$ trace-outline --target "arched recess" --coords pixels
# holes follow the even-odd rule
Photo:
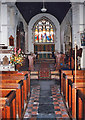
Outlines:
[[[29,53],[32,52],[34,53],[34,44],[33,31],[33,27],[35,23],[39,20],[43,18],[46,18],[51,21],[54,25],[56,30],[55,31],[55,37],[54,41],[55,47],[55,51],[61,52],[60,51],[60,26],[59,22],[53,15],[46,13],[40,13],[42,14],[38,14],[31,19],[28,25],[28,49]]]
[[[22,51],[25,52],[25,35],[23,23],[20,21],[18,27],[17,25],[16,38],[16,47],[18,50],[20,47]]]

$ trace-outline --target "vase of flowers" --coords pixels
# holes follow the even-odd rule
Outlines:
[[[16,71],[16,66],[18,63],[21,67],[22,66],[24,58],[24,55],[20,48],[17,50],[15,47],[12,52],[12,56],[10,58],[10,63],[13,65],[15,65],[15,69]]]

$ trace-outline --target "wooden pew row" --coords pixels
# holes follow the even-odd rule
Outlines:
[[[22,80],[17,83],[4,83],[0,84],[0,89],[5,89],[12,90],[16,91],[16,116],[17,118],[21,118],[22,110],[22,100],[23,102],[21,95],[22,97],[23,92],[22,91],[23,86],[22,88],[23,84],[23,81]]]
[[[12,84],[15,80],[19,81],[17,80],[23,80],[23,88],[24,92],[23,90],[24,94],[24,98],[25,102],[26,103],[28,95],[26,94],[28,94],[27,87],[27,80],[23,78],[25,77],[23,76],[2,76],[2,83],[3,81],[4,80],[8,82],[10,82],[11,79]]]
[[[77,89],[84,89],[85,87],[85,83],[81,82],[80,84],[80,82],[74,83],[70,80],[68,82],[68,104],[69,108],[68,106],[70,112],[72,116],[72,118],[76,118],[76,103],[77,101],[76,97],[76,93]]]
[[[30,95],[30,74],[27,74],[27,71],[23,71],[22,73],[16,73],[16,71],[8,71],[4,72],[6,73],[5,75],[3,70],[3,74],[0,74],[0,76],[12,76],[10,77],[17,76],[15,77],[20,76],[20,77],[23,76],[24,78],[25,81],[26,79],[27,92],[28,96],[27,94],[28,98]],[[14,73],[13,74],[13,72],[14,72]]]
[[[85,72],[85,70],[76,70],[76,75],[82,75],[83,76]],[[75,70],[73,70],[73,75],[75,75]]]
[[[71,84],[75,84],[75,71],[73,71],[73,73],[71,72],[70,75],[68,75],[69,73],[68,71],[63,71],[64,74],[65,74],[65,77],[62,77],[63,85],[62,87],[63,88],[62,91],[66,102],[67,108],[69,104],[69,107],[72,113],[73,114],[74,112],[72,112],[72,91],[71,90],[72,90],[72,86],[69,85],[70,82]],[[80,83],[83,84],[85,81],[84,71],[83,70],[80,71],[79,69],[79,74],[77,69],[77,77],[76,77],[76,81],[77,83],[79,82]],[[67,73],[65,74],[65,72]],[[66,74],[68,74],[66,75]],[[73,115],[72,116],[73,117]],[[73,74],[73,75],[72,75]]]
[[[70,70],[60,70],[60,84],[61,92],[62,96],[64,93],[63,92],[65,88],[64,86],[66,86],[65,79],[66,79],[66,75],[70,76],[70,74],[72,78],[72,72],[74,71]]]
[[[68,89],[70,89],[71,89],[69,85],[69,83],[72,83],[70,84],[75,83],[75,77],[74,76],[70,77],[72,76],[67,76],[65,82],[66,86],[66,90],[64,96],[65,94],[65,98],[66,102],[68,102],[67,98],[68,100]],[[79,83],[84,83],[85,81],[85,80],[84,76],[81,75],[80,77],[79,74],[76,78],[76,83],[81,82]],[[65,86],[64,85],[64,87],[65,87]],[[69,87],[70,88],[68,88],[68,87]]]
[[[73,75],[68,75],[64,78],[63,91],[63,96],[65,100],[67,107],[68,105],[68,82],[70,79],[73,83]]]
[[[68,85],[68,79],[71,79],[72,82],[75,82],[75,71],[69,70],[64,71],[66,70],[62,70],[61,73],[61,93],[64,97],[66,102],[67,102],[67,93],[68,87],[67,89]],[[77,70],[77,77],[76,76],[77,82],[84,82],[85,81],[85,77],[83,73],[85,72],[82,70],[81,71],[79,70]],[[79,74],[78,72],[79,71]],[[74,74],[74,75],[73,76],[73,74]]]
[[[77,100],[76,103],[77,103],[76,105],[77,109],[76,107],[77,112],[76,110],[76,116],[77,120],[81,119],[84,120],[85,118],[85,88],[84,88],[81,90],[77,89],[77,97],[76,95]]]
[[[24,85],[22,85],[21,90],[22,93],[21,94],[22,99],[21,100],[21,107],[24,112]],[[5,83],[20,83],[22,81],[20,80],[11,80],[7,79],[9,80],[6,79],[2,80],[3,85]],[[3,94],[2,95],[3,97]]]
[[[63,94],[66,102],[67,104],[67,98],[68,100],[67,96],[68,98],[68,83],[70,79],[72,82],[73,83],[75,83],[75,77],[72,75],[66,75],[65,80],[64,78],[63,90]],[[84,76],[77,76],[76,78],[76,82],[85,82],[85,80]]]
[[[2,117],[2,119],[7,119],[5,118],[9,119],[7,118],[12,118],[16,119],[16,92],[15,91],[11,91],[5,90],[4,91],[1,89],[0,88],[0,92],[3,92],[4,93],[2,97],[0,97],[0,108],[1,112],[0,119]],[[2,115],[3,116],[1,116],[1,115]]]
[[[15,80],[15,78],[18,79],[22,77],[23,78],[24,77],[25,79],[28,78],[29,81],[28,82],[30,83],[30,76],[26,74],[25,77],[24,74],[20,73],[17,74],[16,71],[11,71],[12,73],[11,74],[3,74],[1,75],[3,79],[3,76],[6,77],[4,78],[5,81],[5,78],[6,78],[6,81],[8,79],[9,80],[9,76],[11,80],[14,79]],[[26,92],[25,92],[25,97],[26,99],[25,100],[28,99],[26,98]],[[28,84],[25,82],[25,86]],[[10,71],[6,71],[6,72],[10,72]],[[30,84],[29,84],[29,88],[30,88]],[[16,74],[13,74],[15,72]],[[26,72],[24,72],[25,74]],[[26,87],[24,87],[25,89]],[[27,80],[24,80],[27,81]],[[13,78],[11,79],[11,78]],[[30,93],[30,91],[29,92]],[[29,76],[29,77],[28,76]],[[30,90],[30,89],[29,89]]]
[[[18,73],[29,74],[29,71],[20,71],[22,72],[16,71],[1,71],[0,74],[14,74]]]

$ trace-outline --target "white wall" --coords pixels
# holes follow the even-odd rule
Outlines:
[[[26,43],[28,40],[28,34],[27,36],[28,32],[28,26],[26,22],[21,14],[15,5],[16,4],[12,4],[12,7],[10,3],[4,4],[0,2],[0,44],[5,44],[3,45],[8,46],[8,49],[10,49],[9,42],[9,37],[12,35],[14,38],[14,44],[16,48],[16,35],[17,25],[18,25],[20,21],[22,21],[24,26],[24,30],[26,34],[25,35],[25,43],[26,47],[24,48],[27,48],[27,44]],[[7,53],[5,54],[0,54],[0,61],[2,61],[4,56],[6,55],[8,58],[10,62],[10,59],[11,53]],[[3,69],[3,64],[2,67]],[[26,49],[25,50],[26,52]]]
[[[7,38],[8,33],[7,28],[7,5],[5,4],[1,4],[1,39],[0,44],[5,44],[7,46],[8,45]]]
[[[82,25],[81,26],[81,33],[85,28],[85,6],[81,6],[81,16],[82,14],[81,19],[81,24],[84,24]],[[80,46],[83,48],[83,52],[81,60],[81,68],[84,69],[85,69],[85,46]]]
[[[76,41],[77,46],[78,44],[78,48],[82,48],[83,50],[81,60],[81,69],[85,69],[85,61],[84,63],[85,59],[85,46],[81,46],[81,42],[80,33],[82,33],[85,27],[85,6],[82,4],[77,4],[76,6],[74,3],[72,9],[73,7],[73,42],[74,40],[73,45],[74,47],[74,42]]]
[[[72,6],[72,32],[73,30],[72,35],[73,43],[72,41],[73,44],[72,45],[74,49],[75,43],[75,41],[77,45],[80,46],[80,5],[78,4],[73,3]]]
[[[70,28],[72,25],[72,10],[70,9],[63,20],[60,27],[61,35],[60,34],[61,41],[61,45],[63,48],[62,49],[63,51],[61,52],[65,53],[65,46],[64,42],[66,42],[66,37],[70,37],[71,39],[71,28]]]
[[[17,25],[18,25],[20,21],[22,21],[24,26],[24,31],[26,32],[25,36],[25,40],[26,50],[27,48],[27,44],[26,43],[28,40],[28,34],[27,36],[28,32],[28,26],[26,22],[21,14],[14,3],[13,3],[11,7],[11,3],[4,4],[0,2],[0,44],[5,44],[6,47],[7,45],[9,50],[10,49],[9,42],[9,37],[12,35],[14,38],[14,44],[16,47],[16,33]]]
[[[63,21],[61,25],[61,44],[63,44],[63,51],[65,54],[64,40],[65,40],[64,35],[65,30],[68,30],[66,32],[67,36],[69,34],[70,36],[69,32],[68,23],[69,21],[72,28],[72,46],[74,49],[75,43],[75,41],[78,47],[78,49],[81,48],[83,48],[83,51],[81,59],[81,68],[84,69],[85,67],[85,61],[84,63],[85,59],[85,47],[81,46],[81,44],[80,33],[83,32],[83,31],[85,27],[85,6],[83,4],[79,4],[78,2],[78,4],[74,3],[72,3],[72,8],[71,6],[72,10],[72,14],[70,10],[68,12]]]
[[[14,42],[16,47],[16,32],[17,26],[21,20],[22,21],[24,28],[25,33],[26,31],[25,40],[25,45],[28,38],[27,37],[28,28],[27,30],[27,24],[23,17],[19,11],[16,6],[15,6],[11,8],[8,6],[8,38],[9,38],[11,34],[14,38]]]
[[[1,1],[0,3],[0,44],[1,42]]]
[[[53,15],[45,13],[40,13],[42,14],[38,14],[31,19],[28,25],[28,49],[29,53],[32,52],[34,52],[34,40],[32,34],[32,29],[35,22],[44,16],[50,19],[54,24],[56,28],[56,34],[55,32],[56,36],[54,43],[55,41],[55,50],[59,52],[60,52],[60,25],[58,21]]]

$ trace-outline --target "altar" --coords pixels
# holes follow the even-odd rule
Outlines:
[[[52,52],[55,52],[55,44],[51,44],[53,43],[49,44],[43,43],[45,44],[35,44],[34,47],[34,52],[37,53],[37,58],[40,59],[52,59]]]

